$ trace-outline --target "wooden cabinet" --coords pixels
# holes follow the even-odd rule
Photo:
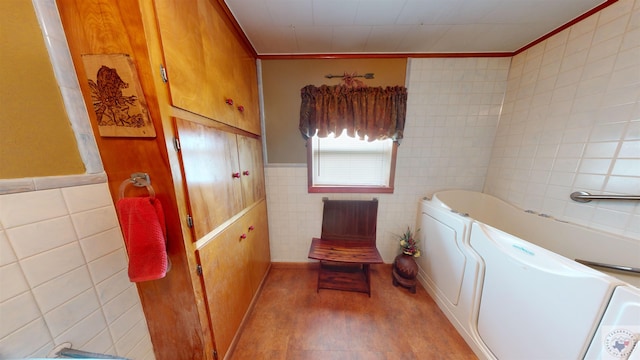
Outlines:
[[[140,0],[114,1],[56,0],[73,60],[105,170],[113,199],[119,199],[119,185],[133,173],[142,171],[149,174],[158,199],[162,202],[167,226],[167,250],[173,266],[164,279],[136,283],[157,360],[210,359],[215,352],[220,360],[227,354],[240,325],[269,267],[270,259],[259,114],[257,73],[255,55],[236,31],[222,0]],[[115,54],[129,54],[136,68],[140,84],[156,134],[156,138],[135,138],[103,137],[99,135],[87,74],[82,61],[82,54]],[[160,77],[161,64],[167,70],[168,83]],[[227,103],[226,99],[233,99],[233,106]]]
[[[200,239],[244,209],[265,197],[264,176],[261,141],[257,138],[245,135],[236,134],[218,129],[211,124],[197,122],[176,118],[175,121],[185,182],[189,200],[195,236],[194,240]]]
[[[225,357],[267,269],[269,260],[268,231],[266,220],[266,202],[263,200],[255,206],[245,215],[198,249],[197,253],[199,262],[202,267],[202,280],[206,295],[212,326],[215,330],[215,337],[219,359]]]
[[[256,58],[243,47],[234,29],[227,19],[220,15],[219,5],[216,1],[206,0],[179,1],[174,0],[155,0],[156,9],[164,55],[172,105],[259,135],[260,127],[257,82]]]

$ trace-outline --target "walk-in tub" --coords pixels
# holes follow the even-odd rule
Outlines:
[[[423,257],[418,258],[420,281],[480,358],[495,359],[582,359],[588,354],[602,352],[603,344],[596,337],[604,339],[603,326],[609,331],[624,329],[625,334],[636,334],[625,346],[628,351],[640,335],[640,291],[630,283],[638,284],[640,278],[615,272],[602,273],[573,260],[578,259],[637,268],[640,264],[640,241],[556,220],[545,215],[522,210],[487,194],[461,190],[452,190],[437,193],[421,202],[419,226]],[[615,289],[630,289],[625,305],[607,309]],[[605,312],[610,313],[618,312],[623,315],[609,315],[616,323],[605,324],[602,320]]]

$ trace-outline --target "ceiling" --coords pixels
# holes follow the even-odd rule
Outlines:
[[[607,1],[603,0],[224,0],[228,7],[252,44],[258,55],[349,54],[365,54],[513,52]]]

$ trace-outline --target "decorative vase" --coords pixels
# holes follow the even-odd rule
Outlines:
[[[413,256],[404,253],[397,256],[394,261],[394,267],[398,274],[404,278],[412,280],[417,276],[418,270],[418,266]]]
[[[416,278],[418,271],[418,266],[413,256],[406,254],[400,254],[395,258],[392,269],[393,285],[396,286],[400,285],[409,289],[410,293],[416,294]]]

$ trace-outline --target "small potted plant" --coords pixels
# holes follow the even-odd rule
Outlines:
[[[415,235],[408,226],[406,230],[400,237],[400,245],[402,249],[403,254],[412,256],[416,258],[420,256],[420,250],[417,245],[419,241],[415,236],[419,230],[417,230]]]
[[[409,289],[412,294],[416,292],[416,278],[418,271],[418,266],[414,258],[419,257],[421,253],[418,245],[419,239],[416,238],[416,234],[419,232],[419,228],[414,234],[409,226],[402,235],[399,236],[399,242],[402,253],[397,256],[396,257],[393,264],[393,285],[396,286],[399,284]]]

